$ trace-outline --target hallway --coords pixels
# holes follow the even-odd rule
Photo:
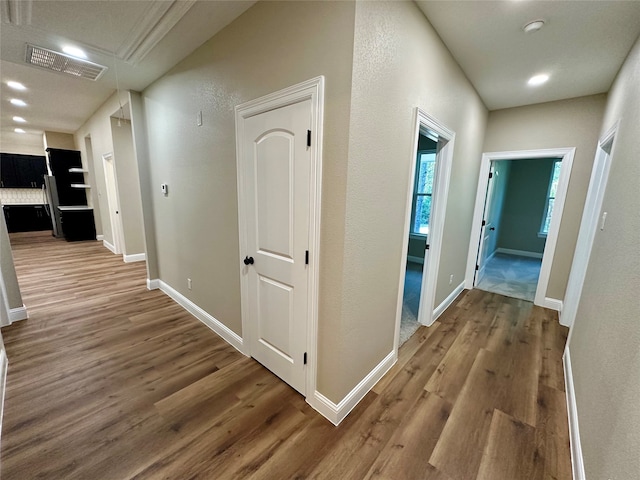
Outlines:
[[[17,272],[30,319],[3,329],[9,364],[2,441],[2,477],[65,479],[238,478],[412,479],[473,480],[571,478],[563,373],[561,358],[568,329],[559,326],[556,313],[525,302],[477,290],[465,291],[431,328],[421,327],[400,349],[398,362],[337,428],[309,407],[302,397],[254,361],[241,355],[161,292],[146,290],[144,263],[125,264],[96,242],[69,243],[43,235],[24,234],[11,236]]]

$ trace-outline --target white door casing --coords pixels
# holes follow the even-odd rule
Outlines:
[[[484,205],[482,231],[480,239],[478,262],[478,269],[476,272],[476,276],[474,285],[477,285],[481,280],[485,272],[486,264],[488,257],[488,247],[491,243],[491,236],[495,234],[495,226],[492,218],[490,218],[492,210],[492,204],[495,192],[495,176],[494,169],[490,168],[489,180],[487,184],[486,200]]]
[[[534,304],[540,306],[560,311],[562,310],[562,299],[553,299],[546,296],[547,289],[562,217],[575,151],[575,147],[514,151],[483,153],[481,161],[475,206],[469,246],[465,279],[465,288],[470,289],[474,288],[475,268],[478,257],[478,246],[482,229],[481,225],[486,198],[488,177],[492,161],[543,158],[561,158],[561,167],[555,202],[542,260],[541,268],[534,300]]]
[[[111,230],[113,237],[113,246],[116,254],[122,254],[124,245],[122,221],[121,220],[119,198],[117,184],[117,180],[113,155],[112,153],[107,153],[102,156],[104,169],[108,208],[111,226]]]
[[[317,324],[317,275],[319,236],[321,111],[323,81],[321,77],[236,107],[236,118],[240,251],[243,343],[244,353],[253,357],[298,391],[304,395],[315,391],[315,367]]]

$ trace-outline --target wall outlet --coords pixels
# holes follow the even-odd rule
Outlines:
[[[450,275],[449,281],[449,285],[452,285],[454,277],[454,275]]]
[[[192,280],[189,278],[187,278],[187,285],[189,290],[192,290]]]

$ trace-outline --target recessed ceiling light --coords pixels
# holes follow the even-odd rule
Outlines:
[[[15,98],[10,100],[10,103],[16,106],[20,106],[23,107],[27,105],[23,100],[17,99],[16,100]]]
[[[544,20],[537,20],[530,22],[523,27],[524,32],[527,33],[533,33],[538,31],[543,28],[545,24]]]
[[[14,132],[21,134],[23,134],[27,132],[24,129],[20,128],[16,128],[15,127]]]
[[[26,121],[23,117],[15,116],[14,115],[13,119],[15,122],[22,123],[26,123]]]
[[[79,48],[71,46],[63,46],[62,51],[68,55],[78,58],[84,59],[88,58],[85,52]]]
[[[7,84],[10,88],[17,90],[26,90],[26,87],[22,84],[18,82],[14,81],[8,81]]]
[[[532,77],[528,80],[528,84],[531,86],[538,86],[543,84],[548,81],[549,77],[549,75],[545,74],[540,74]]]

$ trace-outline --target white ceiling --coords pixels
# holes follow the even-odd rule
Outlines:
[[[89,117],[116,89],[116,67],[121,90],[142,90],[254,4],[255,0],[246,1],[144,0],[131,1],[107,0],[75,1],[65,0],[0,0],[0,102],[0,144],[42,143],[42,131],[47,130],[72,133],[77,130]],[[58,51],[65,45],[72,45],[83,49],[88,54],[88,60],[108,67],[106,73],[95,82],[37,68],[25,63],[26,47],[28,43]],[[18,81],[29,87],[26,92],[15,92],[5,85],[8,80]],[[9,98],[19,98],[28,102],[28,107],[17,107],[9,103]],[[15,115],[24,117],[29,123],[18,126],[12,119]],[[27,135],[12,132],[15,127],[25,128]]]
[[[0,0],[0,102],[0,144],[41,143],[42,130],[74,132],[116,89],[116,65],[121,89],[142,90],[251,6],[256,0],[135,0],[91,0],[81,1],[59,0]],[[498,1],[449,1],[416,1],[471,81],[490,110],[593,94],[607,91],[620,66],[640,32],[640,1],[561,1],[514,0]],[[85,49],[89,60],[108,67],[107,71],[96,83],[29,66],[25,62],[26,42],[59,51],[64,45],[69,44]],[[532,75],[543,71],[552,74],[549,83],[535,89],[528,87],[525,81]],[[546,27],[537,33],[526,35],[521,30],[523,25],[534,19],[545,19]],[[27,92],[14,92],[5,85],[8,80],[20,81],[28,87]],[[23,98],[29,105],[25,109],[11,105],[9,98]],[[11,119],[15,114],[28,120],[26,126],[18,125]],[[16,125],[28,131],[23,135],[12,132]]]
[[[591,0],[587,1],[564,0],[546,1],[523,0],[491,1],[426,1],[418,0],[418,4],[451,52],[490,110],[519,106],[607,92],[620,67],[640,33],[640,1]],[[526,82],[532,75],[545,72],[551,76],[547,83],[536,88],[529,87]],[[522,29],[525,24],[538,19],[545,20],[545,27],[537,33],[525,34]]]

